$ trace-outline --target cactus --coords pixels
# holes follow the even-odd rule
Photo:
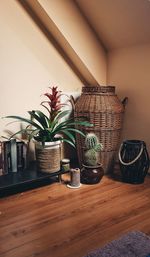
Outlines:
[[[89,133],[86,135],[85,142],[85,152],[84,156],[85,162],[86,165],[93,166],[97,165],[98,161],[98,153],[101,149],[102,151],[102,145],[99,141],[97,137],[94,133]]]
[[[86,149],[92,149],[98,144],[98,140],[97,136],[93,133],[89,133],[86,135],[85,142]]]

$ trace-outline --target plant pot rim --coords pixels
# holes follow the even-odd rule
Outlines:
[[[102,167],[102,164],[101,163],[97,163],[97,165],[92,166],[84,164],[82,164],[83,167],[88,168],[93,168],[91,169],[96,168]]]
[[[44,144],[44,146],[49,146],[57,145],[61,144],[61,141],[59,140],[54,141],[50,142],[46,142],[36,141],[35,139],[35,143],[38,145],[39,145],[43,146],[43,142]]]

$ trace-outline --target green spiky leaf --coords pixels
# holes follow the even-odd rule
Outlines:
[[[67,142],[69,144],[73,147],[75,148],[75,144],[71,141],[67,139],[63,138],[62,140],[63,142]]]
[[[10,118],[15,119],[19,121],[25,122],[39,129],[42,129],[42,127],[36,123],[31,120],[18,116],[7,116],[4,118]]]

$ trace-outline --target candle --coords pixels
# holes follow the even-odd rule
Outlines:
[[[68,159],[64,159],[61,161],[62,167],[62,171],[69,171],[70,169],[70,160]]]
[[[80,169],[78,168],[74,168],[76,169],[71,169],[70,173],[71,175],[71,179],[70,184],[67,185],[68,187],[73,188],[79,188],[81,186],[80,181]]]

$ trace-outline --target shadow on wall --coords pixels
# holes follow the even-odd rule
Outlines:
[[[81,60],[71,47],[68,42],[63,36],[54,23],[38,3],[34,6],[35,10],[33,10],[33,7],[27,1],[17,0],[17,1],[26,11],[43,33],[49,41],[56,49],[66,62],[73,71],[77,76],[83,84],[88,84],[88,83],[85,77],[83,76],[78,68],[78,67],[73,61],[72,62],[73,58],[70,58],[63,46],[67,47],[71,51],[77,61],[81,63]],[[41,13],[42,11],[42,17],[38,17],[40,16],[36,12]],[[45,21],[49,20],[46,26],[46,22],[43,21],[43,16]],[[57,37],[60,41],[61,38],[61,44],[57,41]],[[47,25],[51,24],[50,25],[50,26]],[[82,65],[84,65],[83,62]]]

